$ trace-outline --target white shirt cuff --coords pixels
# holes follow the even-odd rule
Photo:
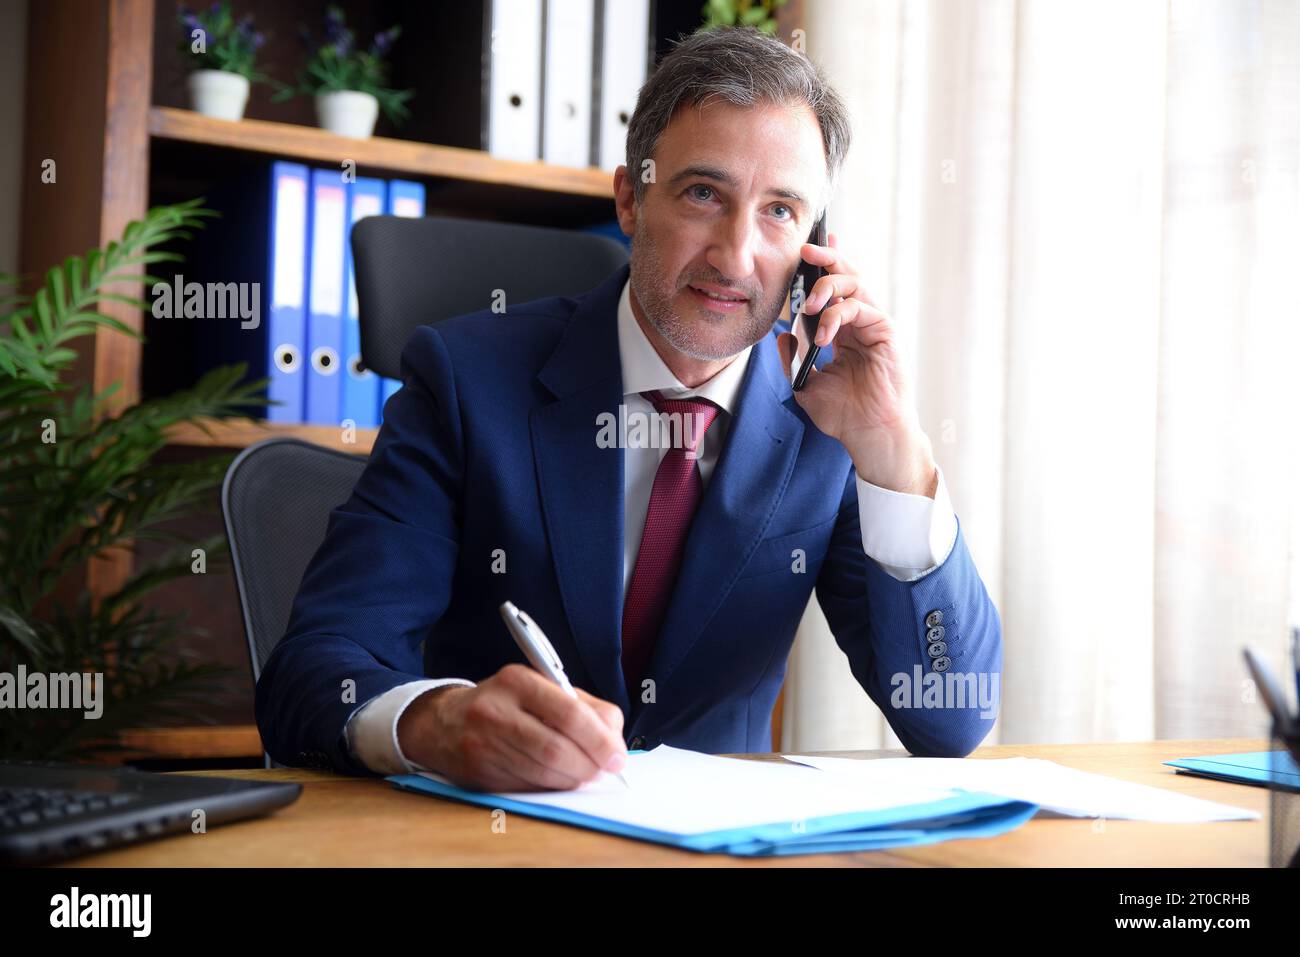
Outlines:
[[[402,752],[398,742],[397,729],[399,720],[406,707],[424,692],[448,685],[476,686],[474,682],[462,678],[416,680],[399,685],[373,698],[351,716],[345,726],[345,739],[353,757],[374,772],[381,774],[402,774],[430,770],[408,760]]]
[[[945,562],[955,544],[957,524],[942,470],[936,466],[938,480],[934,498],[880,488],[856,476],[860,523],[864,552],[898,581],[915,581]]]

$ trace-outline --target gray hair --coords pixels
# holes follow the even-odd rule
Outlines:
[[[814,112],[823,136],[829,190],[823,201],[828,202],[851,142],[851,128],[847,108],[817,66],[805,55],[752,27],[720,27],[697,32],[676,42],[641,89],[628,128],[626,144],[628,175],[632,180],[636,202],[643,202],[646,186],[641,174],[662,133],[681,106],[692,105],[699,109],[715,96],[739,107],[803,102]]]

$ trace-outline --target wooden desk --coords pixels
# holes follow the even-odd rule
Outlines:
[[[758,860],[691,852],[511,814],[504,833],[493,833],[490,809],[397,790],[381,778],[357,778],[310,770],[284,769],[181,773],[302,782],[305,790],[296,803],[268,817],[219,827],[201,835],[183,835],[83,858],[71,865],[114,867],[261,866],[946,866],[1267,866],[1267,790],[1175,773],[1160,763],[1173,758],[1268,749],[1265,739],[1219,739],[1071,745],[1004,745],[979,748],[973,758],[1033,757],[1254,810],[1263,816],[1257,821],[1176,824],[1036,818],[1008,834],[989,839],[970,839],[896,850]],[[824,752],[828,755],[861,758],[904,755],[899,751]],[[777,755],[737,755],[752,760],[781,760]]]

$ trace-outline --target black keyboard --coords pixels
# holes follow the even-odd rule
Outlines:
[[[301,792],[302,785],[180,774],[156,774],[124,768],[51,762],[0,761],[0,864],[40,864],[153,838],[191,833],[200,811],[208,827],[264,814],[293,802]]]
[[[34,825],[42,822],[65,821],[134,802],[140,795],[127,793],[104,793],[92,791],[30,787],[2,787],[0,791],[0,829],[10,829]]]

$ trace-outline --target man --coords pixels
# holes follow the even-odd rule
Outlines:
[[[994,717],[971,707],[914,707],[890,693],[915,678],[1001,674],[1001,625],[971,560],[910,396],[892,326],[837,249],[804,242],[828,202],[850,141],[846,111],[807,58],[749,28],[699,33],[676,45],[641,91],[628,133],[628,162],[613,177],[620,226],[633,237],[631,262],[583,297],[540,300],[420,327],[403,349],[403,388],[390,399],[370,460],[349,501],[332,513],[324,542],[304,576],[286,634],[265,667],[257,688],[257,717],[266,748],[276,760],[381,774],[431,768],[465,787],[497,790],[570,789],[623,766],[627,750],[664,744],[715,753],[768,750],[771,716],[796,628],[813,588],[854,674],[913,754],[964,756],[984,738]],[[775,330],[799,257],[827,268],[805,303],[833,357],[796,396],[790,389],[790,335]],[[528,665],[497,615],[506,599],[528,613],[547,634],[579,694],[575,700]],[[611,442],[609,422],[652,421],[656,413],[696,427],[668,431],[674,447],[646,447],[631,428]]]

